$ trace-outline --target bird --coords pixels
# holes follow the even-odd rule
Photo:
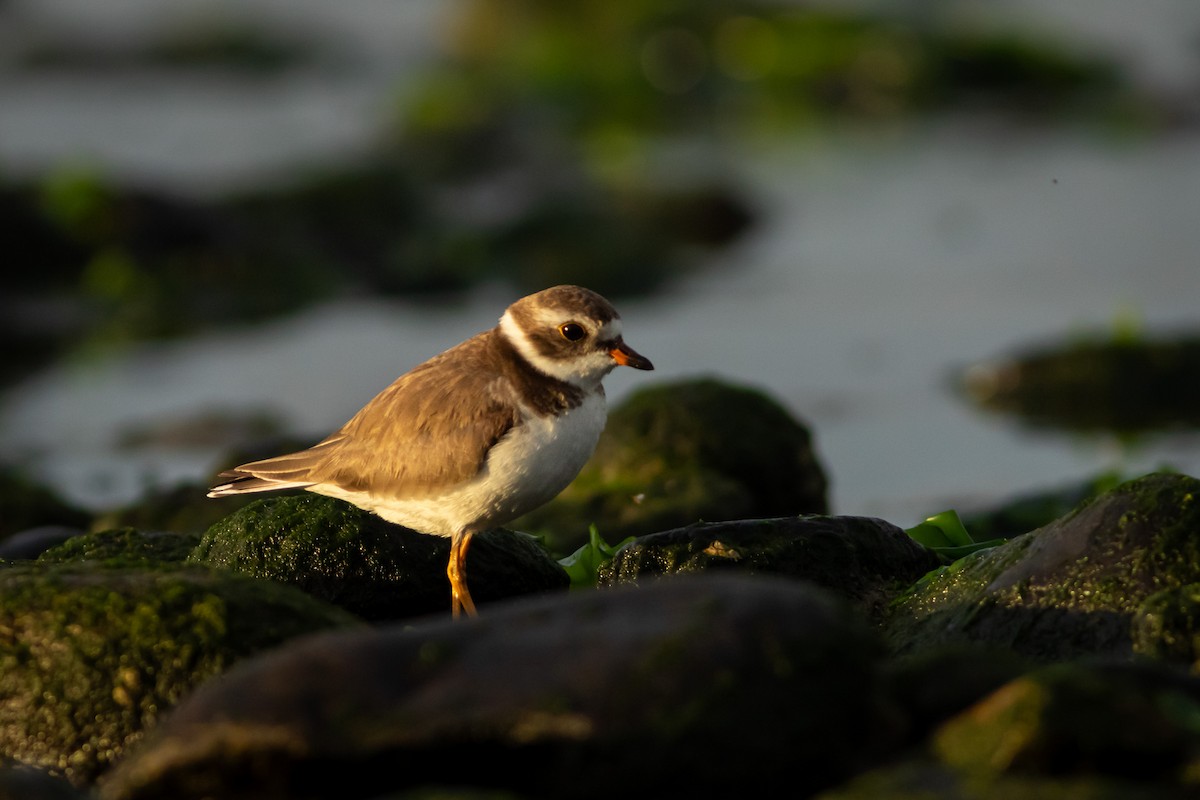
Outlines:
[[[621,318],[609,300],[583,286],[559,285],[520,298],[507,307],[498,324],[416,366],[386,387],[339,429],[308,449],[248,463],[219,473],[207,496],[215,498],[248,493],[301,489],[347,501],[386,520],[420,532],[450,538],[449,577],[452,617],[477,614],[466,580],[466,555],[473,535],[508,522],[552,500],[575,478],[594,450],[607,418],[603,380],[617,365],[653,371],[652,362],[624,343]]]

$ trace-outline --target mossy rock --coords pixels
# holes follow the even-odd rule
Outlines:
[[[932,738],[932,750],[944,763],[962,770],[992,776],[1005,773],[1070,774],[1100,774],[1135,780],[1183,780],[1190,761],[1200,753],[1200,732],[1193,723],[1200,715],[1200,682],[1162,668],[1063,664],[1043,668],[1013,680],[941,726]]]
[[[200,536],[162,531],[145,532],[134,528],[123,528],[102,531],[76,536],[63,543],[44,552],[37,559],[39,563],[60,563],[82,561],[100,562],[107,566],[148,566],[156,564],[182,564],[198,544]]]
[[[544,535],[553,550],[566,554],[587,541],[591,523],[609,541],[680,527],[703,520],[714,521],[825,513],[828,509],[826,477],[815,452],[810,431],[778,403],[761,391],[706,378],[664,383],[639,390],[610,412],[607,425],[593,456],[575,481],[552,502],[512,523],[516,527]]]
[[[996,363],[978,365],[965,371],[962,382],[967,395],[984,409],[1013,415],[1036,427],[1052,427],[1075,431],[1112,431],[1128,434],[1167,429],[1200,427],[1200,335],[1193,334],[1172,339],[1121,338],[1106,340],[1090,340],[1030,351]]]
[[[901,654],[944,644],[974,642],[1006,647],[1037,660],[1060,660],[1089,655],[1133,657],[1133,625],[1143,613],[1142,604],[1154,593],[1200,583],[1200,480],[1182,475],[1155,474],[1119,485],[1047,526],[950,564],[919,582],[894,604],[887,626],[889,640]]]
[[[881,520],[863,517],[822,517],[814,516],[699,524],[640,537],[620,549],[611,561],[599,568],[598,583],[602,586],[639,582],[653,577],[716,570],[730,570],[786,576],[811,581],[852,602],[870,616],[877,619],[893,596],[942,563],[935,553],[909,538],[901,529]]]
[[[1150,596],[1140,607],[1134,619],[1132,636],[1134,652],[1140,655],[1189,667],[1196,674],[1200,674],[1200,582],[1163,590]]]
[[[919,746],[938,725],[973,705],[999,688],[1029,671],[1030,663],[1008,649],[977,646],[949,646],[890,660],[885,669],[889,693],[906,718],[910,746]]]
[[[449,559],[449,539],[415,532],[340,500],[308,493],[259,499],[211,526],[189,558],[189,563],[202,564],[290,584],[372,621],[397,619],[450,610],[450,591],[446,570]],[[469,548],[466,568],[468,585],[475,601],[481,604],[527,594],[566,590],[569,581],[565,572],[532,536],[499,529],[475,535]]]
[[[22,565],[0,570],[0,711],[0,749],[14,759],[61,774],[77,784],[88,784],[124,752],[163,713],[198,684],[225,671],[233,662],[308,632],[357,624],[353,616],[289,587],[199,568],[158,570],[113,567],[92,563]]]

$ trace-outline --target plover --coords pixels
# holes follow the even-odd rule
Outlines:
[[[619,364],[650,371],[653,364],[623,342],[620,316],[606,299],[586,288],[564,284],[524,297],[507,308],[497,325],[428,360],[395,380],[333,434],[306,450],[248,463],[217,475],[225,481],[211,488],[208,497],[299,488],[346,500],[389,521],[428,534],[450,537],[451,547],[448,571],[453,616],[476,613],[465,577],[465,557],[473,534],[505,523],[548,502],[571,482],[591,455],[607,419],[602,379]]]

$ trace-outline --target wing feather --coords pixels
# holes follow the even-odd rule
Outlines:
[[[410,498],[436,495],[475,476],[484,465],[489,449],[520,422],[520,413],[510,386],[487,356],[492,337],[499,334],[493,330],[478,335],[411,370],[386,388],[335,433],[308,449],[242,465],[220,476],[233,479],[212,489],[215,495],[329,484],[382,497]]]

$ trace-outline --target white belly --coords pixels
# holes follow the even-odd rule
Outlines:
[[[474,479],[440,496],[409,500],[381,500],[346,494],[335,495],[372,511],[389,521],[427,533],[449,536],[458,531],[477,531],[501,525],[542,505],[556,496],[572,481],[592,454],[606,420],[605,396],[598,392],[588,396],[580,406],[558,417],[543,417],[527,414],[524,422],[503,438],[489,453],[484,470]],[[317,491],[328,494],[326,487],[313,487]]]

